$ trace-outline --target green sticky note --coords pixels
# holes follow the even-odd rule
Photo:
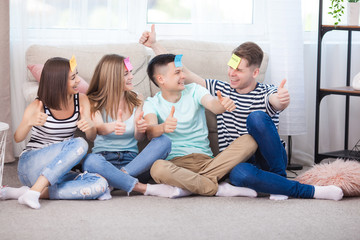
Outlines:
[[[241,58],[234,54],[233,53],[228,63],[228,67],[229,66],[234,69],[237,69],[238,65],[240,64]]]

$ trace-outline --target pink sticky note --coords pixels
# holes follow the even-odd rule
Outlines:
[[[127,68],[128,71],[131,71],[133,68],[132,64],[130,62],[129,57],[128,57],[124,59],[124,63],[126,68]]]

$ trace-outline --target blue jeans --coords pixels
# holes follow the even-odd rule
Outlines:
[[[159,159],[165,159],[171,150],[171,142],[169,138],[163,135],[162,136],[152,139],[148,145],[137,155],[137,153],[125,151],[121,152],[102,152],[89,154],[85,159],[83,163],[83,170],[99,174],[106,178],[109,183],[109,185],[115,188],[123,190],[127,192],[131,192],[138,180],[136,177],[145,171],[149,170],[154,162]],[[121,170],[127,171],[125,173]]]
[[[258,192],[285,195],[298,198],[313,198],[314,192],[314,187],[310,185],[302,184],[296,181],[291,181],[286,178],[287,157],[285,148],[281,142],[278,132],[274,123],[267,113],[260,111],[250,113],[247,119],[247,129],[249,134],[254,138],[258,145],[258,151],[245,163],[240,163],[234,167],[230,174],[230,179],[231,183],[237,186],[251,188]]]
[[[108,185],[105,179],[95,174],[78,174],[70,171],[74,166],[78,164],[87,153],[88,145],[86,141],[82,138],[74,138],[50,145],[41,149],[25,151],[19,158],[18,171],[18,176],[22,184],[30,187],[35,184],[36,180],[42,175],[50,182],[49,191],[49,199],[95,199],[102,195],[105,192]]]

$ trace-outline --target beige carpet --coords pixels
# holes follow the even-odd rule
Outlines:
[[[0,201],[0,239],[136,239],[252,239],[360,239],[360,198],[346,198],[339,202],[323,200],[290,199],[285,201],[270,201],[266,195],[253,199],[238,197],[225,198],[193,196],[175,200],[137,195],[128,196],[122,191],[115,191],[112,201],[59,201],[41,200],[41,210],[33,210],[18,204],[16,200],[6,201]],[[16,163],[5,164],[4,179],[3,183],[12,186],[20,186],[16,173]]]

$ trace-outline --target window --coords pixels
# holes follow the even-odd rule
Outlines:
[[[148,0],[147,9],[147,22],[150,23],[191,23],[191,8],[192,0]]]
[[[178,23],[187,24],[195,22],[210,23],[215,20],[218,23],[253,24],[253,11],[254,7],[253,0],[244,0],[240,1],[236,0],[206,1],[176,0],[148,0],[147,9],[147,23],[154,23],[171,24]]]
[[[100,0],[86,0],[82,1],[68,0],[30,0],[25,2],[26,6],[26,11],[28,15],[28,28],[39,29],[39,28],[46,29],[127,29],[128,22],[127,21],[127,10],[127,1],[107,0],[108,1]]]

